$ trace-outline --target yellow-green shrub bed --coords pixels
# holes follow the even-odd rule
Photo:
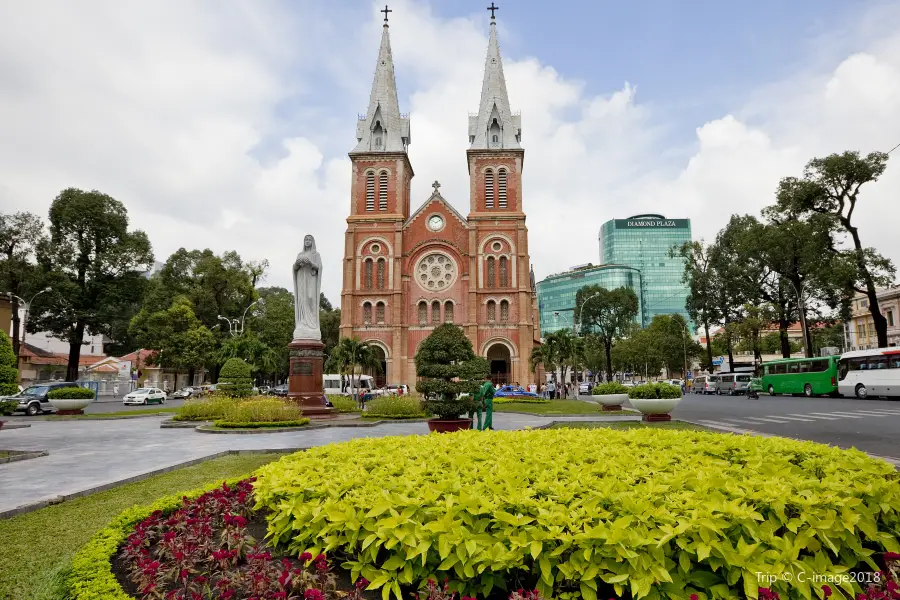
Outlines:
[[[481,432],[355,440],[294,454],[259,469],[255,492],[259,507],[269,509],[269,532],[275,542],[289,545],[292,553],[324,551],[346,557],[345,567],[399,597],[401,586],[447,577],[463,593],[483,596],[496,586],[539,587],[544,597],[601,599],[628,594],[636,598],[736,598],[757,598],[757,587],[768,584],[756,574],[791,574],[768,585],[783,598],[822,597],[821,584],[814,583],[813,574],[846,572],[849,568],[876,568],[873,553],[900,550],[900,481],[892,466],[857,452],[791,440],[680,431],[565,429],[517,432]],[[853,592],[852,578],[836,578],[831,587]]]

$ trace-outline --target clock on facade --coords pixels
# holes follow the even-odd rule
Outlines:
[[[433,231],[438,231],[443,228],[444,222],[443,218],[439,215],[434,215],[429,218],[428,223],[428,227]]]

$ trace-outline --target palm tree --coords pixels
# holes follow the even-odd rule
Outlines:
[[[357,367],[359,367],[361,372],[365,370],[372,370],[378,373],[381,369],[381,364],[374,346],[355,337],[345,338],[340,339],[338,343],[333,349],[328,361],[329,370],[333,369],[343,375],[350,374],[351,392],[354,397],[358,397],[358,386],[353,385]]]
[[[561,383],[565,382],[569,367],[575,363],[578,353],[576,339],[571,330],[567,329],[563,329],[547,335],[545,345],[547,354],[552,360],[554,371],[558,368],[561,372]]]

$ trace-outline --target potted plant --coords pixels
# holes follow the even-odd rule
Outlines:
[[[643,414],[643,421],[671,421],[670,411],[682,400],[682,392],[679,386],[662,383],[652,383],[633,387],[628,392],[628,397],[633,407]]]
[[[95,400],[95,392],[91,389],[80,387],[64,387],[50,391],[48,395],[48,399],[51,405],[53,405],[59,415],[64,415],[83,414],[83,409]]]
[[[623,402],[628,399],[628,392],[629,388],[617,382],[610,382],[595,386],[592,391],[592,399],[596,402],[602,403],[604,411],[614,411],[621,410]]]
[[[472,428],[472,418],[462,418],[474,409],[474,395],[480,384],[489,374],[489,366],[486,360],[475,355],[472,345],[460,327],[452,324],[439,325],[421,344],[415,356],[416,372],[419,379],[415,388],[425,396],[424,409],[435,417],[427,421],[431,432],[448,432]]]

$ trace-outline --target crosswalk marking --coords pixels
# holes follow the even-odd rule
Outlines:
[[[900,416],[900,409],[871,409],[867,410],[840,411],[804,413],[793,413],[786,415],[781,414],[761,416],[722,417],[722,420],[698,419],[696,422],[714,427],[738,428],[769,423],[782,424],[796,422],[813,422],[817,420],[829,420],[858,419],[880,417]]]
[[[770,417],[781,419],[786,419],[792,421],[813,422],[815,419],[808,418],[804,418],[792,416],[780,415],[770,415]]]
[[[749,416],[745,418],[755,421],[759,421],[773,423],[779,423],[781,424],[789,422],[778,418],[764,417],[751,417]]]
[[[865,410],[867,411],[854,411],[853,410],[854,414],[858,414],[870,416],[894,416],[899,413],[887,412],[883,411]]]
[[[698,420],[699,423],[715,427],[722,427],[737,428],[737,426],[731,423],[718,421],[708,420]]]
[[[847,418],[865,418],[872,415],[863,415],[856,412],[840,412],[837,411],[830,413],[836,416]]]
[[[814,413],[802,414],[802,415],[791,413],[792,416],[801,416],[819,420],[839,420],[839,417],[834,416],[830,416],[826,413]]]
[[[847,413],[831,412],[833,413],[809,413],[815,415],[819,415],[826,416],[834,418],[855,418],[857,419],[862,418],[866,418],[864,416]]]

